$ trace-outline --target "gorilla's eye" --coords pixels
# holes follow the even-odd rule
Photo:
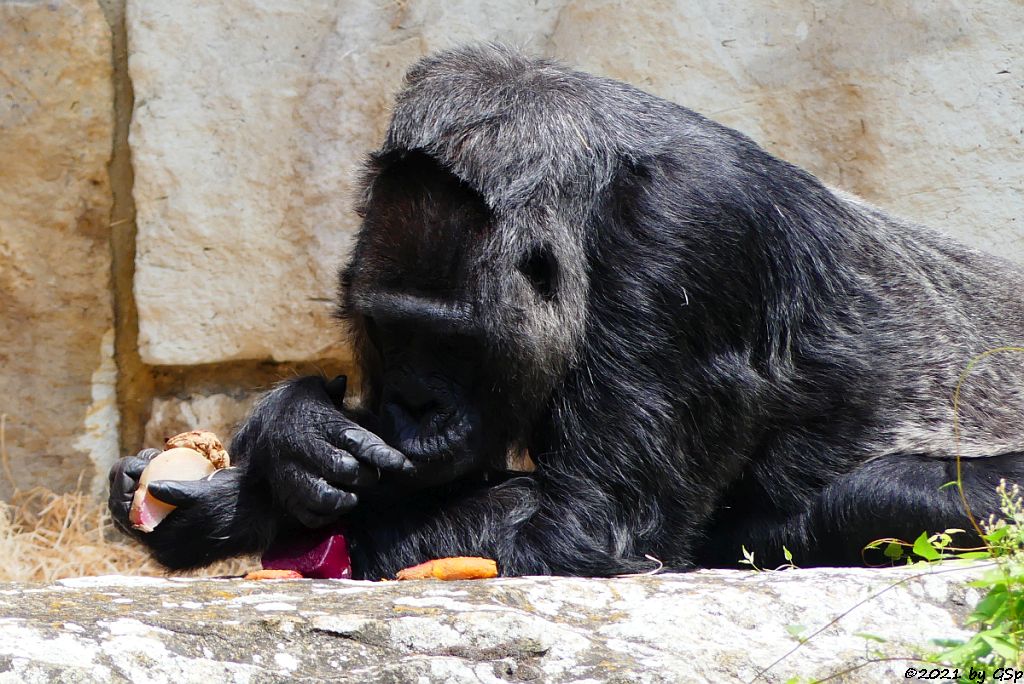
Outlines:
[[[518,269],[541,298],[546,301],[554,299],[557,289],[558,263],[549,246],[545,245],[532,248],[520,261]]]

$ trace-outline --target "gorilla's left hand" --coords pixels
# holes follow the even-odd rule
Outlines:
[[[409,473],[414,467],[402,453],[389,446],[379,437],[352,419],[340,404],[346,389],[343,375],[328,384],[323,378],[314,376],[294,380],[279,387],[265,397],[241,429],[232,444],[231,456],[267,481],[276,506],[306,527],[319,527],[331,523],[356,506],[360,496],[378,487],[382,471]]]

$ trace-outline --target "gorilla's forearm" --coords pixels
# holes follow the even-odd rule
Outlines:
[[[361,509],[348,519],[348,533],[355,578],[366,579],[391,578],[400,569],[436,558],[455,556],[481,556],[495,559],[503,576],[550,575],[604,576],[650,570],[652,562],[633,550],[634,532],[626,522],[610,519],[607,507],[588,508],[583,497],[568,503],[543,493],[541,484],[534,476],[522,476],[491,486],[422,492],[397,506]]]
[[[198,498],[190,502],[183,498],[179,507],[152,532],[142,539],[150,549],[155,559],[170,570],[194,569],[208,565],[216,560],[260,553],[268,547],[280,530],[283,519],[272,505],[270,492],[265,482],[258,481],[243,467],[212,478],[212,482],[223,480],[221,494],[209,488]],[[175,493],[175,485],[186,496],[196,496],[187,491],[192,483],[173,482],[169,491]]]

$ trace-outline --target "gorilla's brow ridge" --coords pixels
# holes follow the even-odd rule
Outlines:
[[[355,310],[382,322],[398,322],[411,323],[428,328],[435,332],[454,334],[471,334],[480,330],[472,305],[467,302],[445,300],[414,294],[391,291],[354,292],[353,301]]]

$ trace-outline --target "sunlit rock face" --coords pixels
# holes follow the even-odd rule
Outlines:
[[[111,194],[107,171],[113,136],[113,88],[111,80],[111,32],[100,8],[94,0],[59,0],[51,2],[0,2],[0,414],[4,415],[2,432],[13,482],[0,477],[0,499],[14,486],[25,488],[44,483],[58,492],[81,486],[97,490],[117,452],[118,411],[115,395],[114,339],[111,282],[110,231]]]
[[[919,568],[786,570],[781,572],[719,571],[615,579],[531,578],[448,582],[264,581],[89,577],[40,586],[0,585],[0,662],[17,681],[222,681],[571,682],[790,681],[796,677],[814,682],[850,670],[856,681],[900,681],[910,667],[924,667],[913,657],[933,647],[930,640],[964,638],[963,617],[979,595],[965,583],[981,574],[975,568],[933,573]]]

